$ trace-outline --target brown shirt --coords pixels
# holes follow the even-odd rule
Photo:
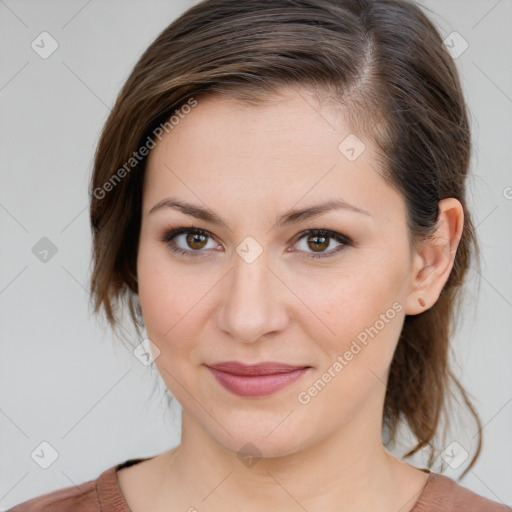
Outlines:
[[[54,491],[31,499],[13,507],[6,512],[131,512],[118,484],[116,472],[123,467],[127,467],[152,457],[127,460],[106,470],[95,480],[88,481],[78,486],[72,486]],[[447,476],[430,471],[429,477],[411,512],[512,512],[512,507],[485,498],[460,485]]]

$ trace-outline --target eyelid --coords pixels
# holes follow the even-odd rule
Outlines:
[[[295,245],[304,238],[309,235],[313,235],[324,236],[339,243],[340,245],[327,251],[321,252],[307,252],[299,250],[294,250],[291,252],[297,252],[299,256],[305,259],[317,259],[334,257],[341,251],[345,249],[346,247],[354,245],[352,240],[347,236],[335,231],[324,228],[310,228],[298,233],[293,239],[293,245]]]
[[[305,237],[309,235],[313,235],[325,236],[338,242],[340,245],[333,249],[326,251],[317,253],[298,250],[293,250],[290,252],[298,252],[299,256],[308,259],[328,258],[334,256],[346,247],[354,245],[351,238],[341,233],[331,230],[323,228],[309,228],[295,235],[290,242],[294,246]],[[200,250],[184,249],[178,246],[173,246],[173,240],[179,235],[192,233],[203,235],[218,243],[215,236],[207,230],[193,226],[184,226],[176,228],[172,228],[168,230],[160,237],[160,241],[166,244],[171,251],[179,253],[184,256],[199,257],[207,255],[207,251]]]
[[[295,243],[303,238],[307,235],[324,235],[347,245],[352,243],[352,240],[347,236],[335,231],[329,229],[323,228],[310,228],[300,232],[293,238],[291,242]]]
[[[207,237],[211,240],[216,240],[216,238],[208,231],[201,228],[190,226],[186,227],[185,226],[167,230],[160,238],[160,241],[166,245],[172,252],[179,253],[185,256],[196,257],[200,257],[205,256],[206,251],[196,251],[189,249],[185,249],[173,244],[173,240],[178,236],[191,233],[203,235]]]

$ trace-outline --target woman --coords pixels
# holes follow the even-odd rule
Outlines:
[[[94,256],[91,290],[97,313],[102,308],[114,329],[120,326],[120,307],[125,299],[136,328],[145,327],[148,339],[134,353],[156,365],[169,391],[183,407],[181,444],[157,456],[126,461],[104,471],[96,480],[34,498],[11,510],[220,511],[300,510],[391,511],[510,511],[506,505],[481,497],[429,468],[418,468],[392,455],[386,447],[396,440],[398,427],[404,421],[419,442],[406,456],[431,446],[430,467],[434,463],[434,439],[446,408],[450,382],[455,382],[479,425],[478,415],[449,368],[447,354],[464,276],[478,248],[464,194],[471,144],[466,107],[455,66],[434,26],[414,3],[404,0],[253,0],[209,0],[196,5],[165,29],[139,60],[117,99],[99,142],[90,190]],[[479,446],[466,471],[473,466],[480,451]],[[450,452],[465,448],[455,442]]]

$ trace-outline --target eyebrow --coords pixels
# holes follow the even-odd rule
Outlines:
[[[341,199],[336,199],[306,208],[292,210],[278,217],[275,223],[275,227],[279,227],[297,223],[320,215],[326,212],[341,209],[345,209],[372,217],[369,212],[361,208],[355,206]],[[213,224],[223,226],[228,228],[227,222],[210,209],[201,207],[173,197],[169,197],[160,201],[149,210],[149,216],[159,210],[168,208],[177,209],[183,213]]]

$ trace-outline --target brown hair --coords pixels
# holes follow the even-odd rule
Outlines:
[[[125,300],[135,327],[140,321],[136,267],[145,159],[137,151],[148,144],[163,122],[169,131],[169,117],[204,94],[227,93],[254,104],[281,86],[309,87],[340,102],[353,129],[372,138],[379,150],[380,171],[405,199],[410,237],[413,244],[433,233],[438,217],[438,201],[448,197],[458,198],[465,210],[463,234],[455,258],[454,267],[436,304],[421,314],[406,317],[390,370],[382,423],[394,443],[398,426],[404,421],[419,442],[404,456],[409,457],[425,446],[430,448],[429,467],[434,463],[434,439],[443,414],[447,414],[451,383],[455,383],[479,428],[477,451],[463,475],[473,466],[481,450],[481,423],[468,395],[451,370],[449,362],[449,345],[461,305],[461,287],[472,258],[479,264],[479,252],[475,232],[465,201],[465,181],[469,166],[471,141],[467,110],[456,66],[444,47],[438,31],[419,7],[409,0],[250,0],[206,0],[196,5],[170,24],[144,52],[121,90],[99,140],[90,187],[90,220],[93,233],[93,269],[90,288],[96,314],[102,306],[111,328],[120,327],[120,302]]]

